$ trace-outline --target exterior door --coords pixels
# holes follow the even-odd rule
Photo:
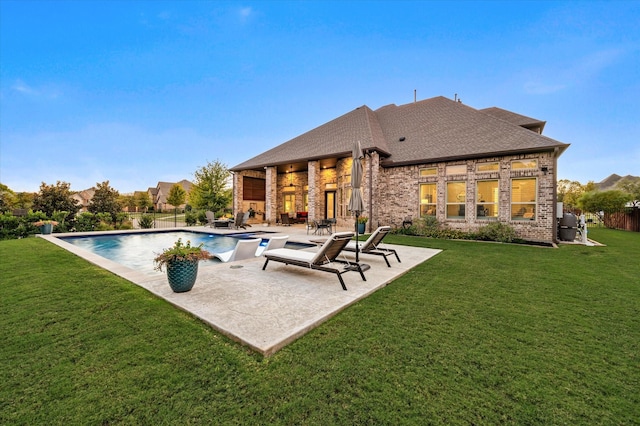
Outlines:
[[[325,192],[325,219],[336,219],[336,191],[331,191],[329,192]]]

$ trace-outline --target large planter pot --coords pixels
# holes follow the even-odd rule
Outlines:
[[[358,232],[359,234],[363,234],[365,233],[366,223],[358,223]]]
[[[198,260],[192,261],[182,260],[184,261],[176,261],[167,263],[166,268],[168,281],[171,288],[174,292],[186,292],[191,290],[196,280],[198,269]]]
[[[52,234],[53,224],[49,223],[46,223],[42,225],[41,224],[40,229],[42,234]]]

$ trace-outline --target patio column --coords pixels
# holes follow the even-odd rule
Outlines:
[[[308,219],[318,220],[321,216],[320,205],[321,207],[320,170],[319,161],[308,161]]]
[[[364,171],[363,194],[365,205],[365,215],[369,217],[369,220],[367,224],[367,231],[371,232],[376,229],[380,221],[380,214],[379,197],[378,191],[380,178],[379,169],[380,158],[378,153],[374,151],[370,152],[365,156]]]
[[[266,176],[265,181],[265,220],[275,224],[277,216],[277,207],[278,203],[277,196],[277,167],[265,167],[265,172]]]
[[[243,201],[243,176],[242,172],[234,172],[233,175],[233,211],[234,217],[242,209]]]

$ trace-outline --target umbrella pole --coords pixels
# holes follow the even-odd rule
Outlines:
[[[355,224],[356,236],[356,263],[360,262],[359,261],[359,253],[358,234],[359,229],[358,224],[358,219],[359,215],[357,211],[356,214]]]

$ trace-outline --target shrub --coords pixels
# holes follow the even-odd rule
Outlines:
[[[138,223],[139,223],[140,227],[144,229],[149,229],[153,227],[154,223],[154,219],[152,215],[148,214],[143,214],[139,219]]]
[[[202,225],[206,225],[208,222],[206,215],[206,212],[203,210],[201,210],[197,212],[197,216],[198,222]]]
[[[88,212],[84,212],[79,214],[76,218],[75,230],[79,232],[94,231],[99,225],[100,221],[95,214]]]
[[[187,225],[188,226],[192,226],[196,225],[198,218],[197,214],[188,210],[185,213],[185,221]]]
[[[495,222],[482,227],[478,230],[476,239],[483,240],[491,241],[504,242],[509,243],[515,241],[517,237],[515,229],[510,225],[498,222]]]

